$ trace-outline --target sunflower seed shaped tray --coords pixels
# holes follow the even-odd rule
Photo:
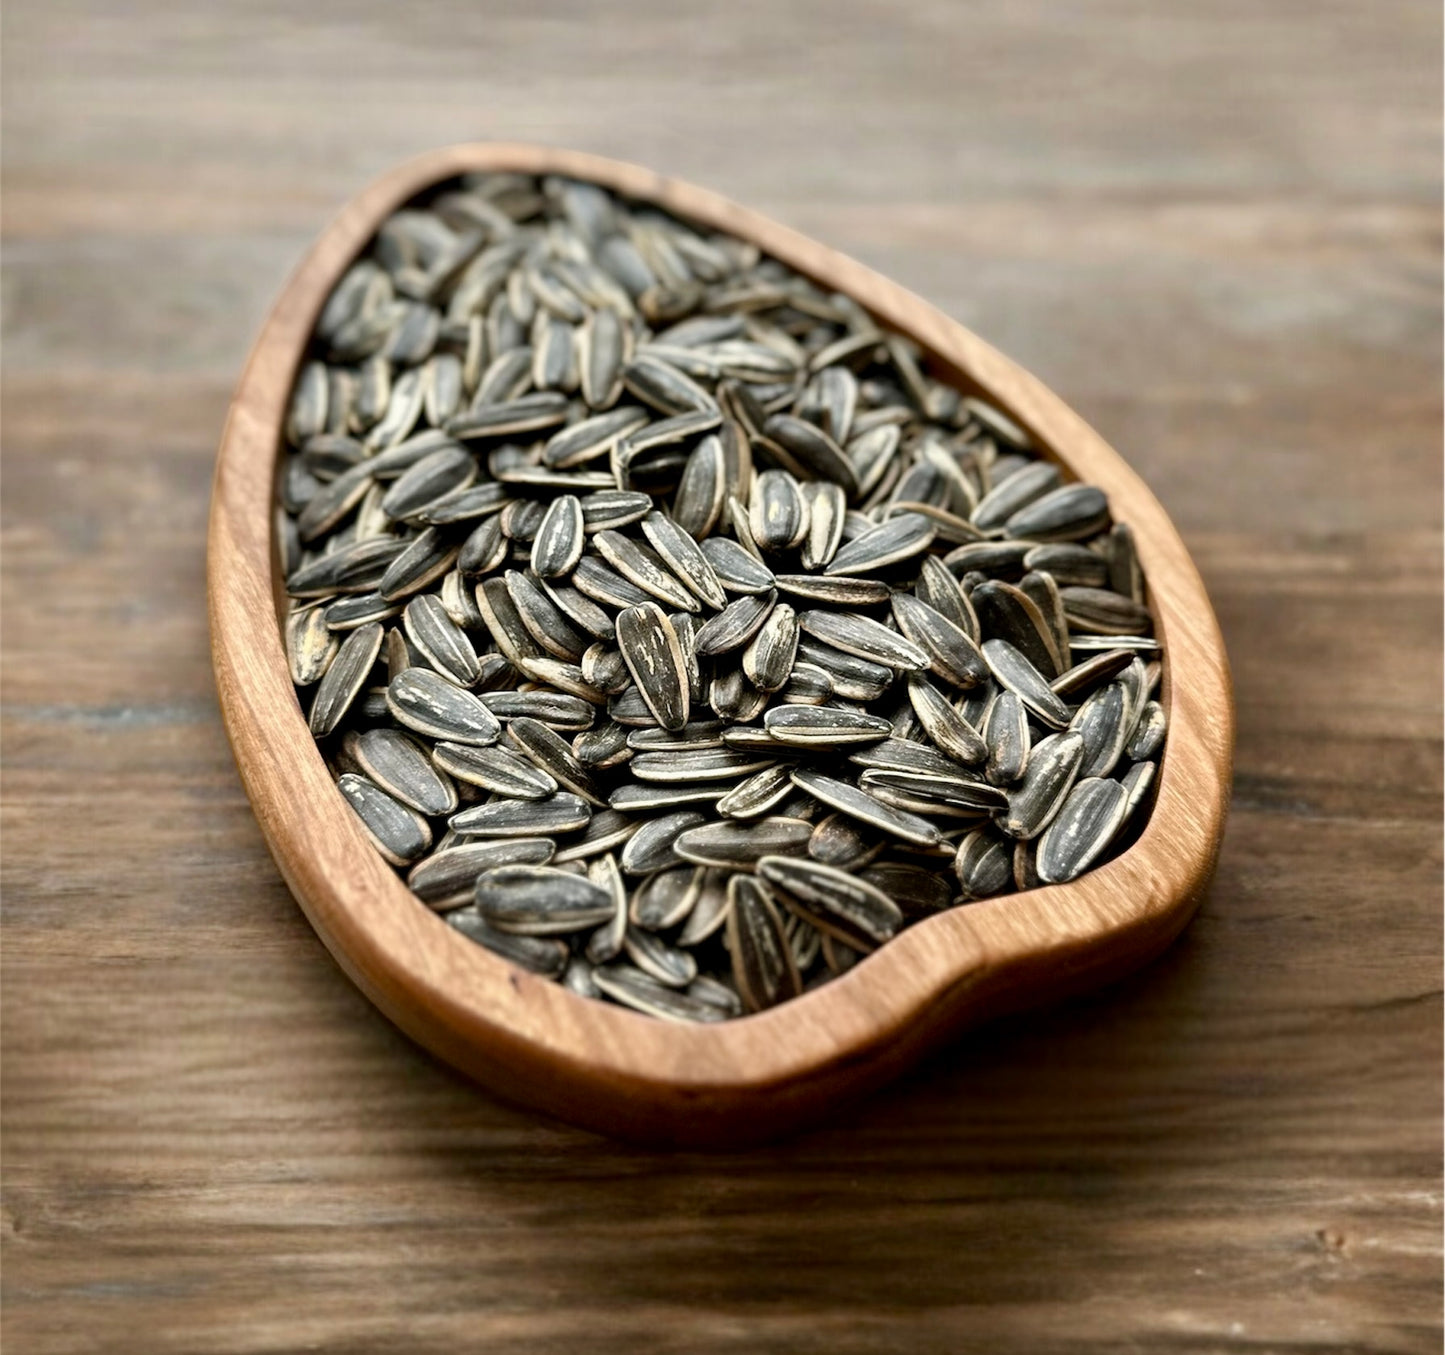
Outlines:
[[[1149,821],[1169,725],[1160,689],[1165,655],[1132,526],[983,393],[937,369],[923,345],[843,291],[807,276],[750,238],[674,214],[643,193],[616,192],[557,157],[555,166],[481,168],[429,183],[375,219],[366,244],[321,296],[283,410],[274,526],[289,674],[340,801],[418,901],[472,945],[587,998],[672,1022],[715,1023],[772,1008],[832,982],[917,923],[1012,893],[1076,881],[1135,843]]]
[[[349,805],[416,894],[475,942],[584,994],[669,1019],[716,1021],[770,1006],[840,974],[914,920],[989,895],[1072,879],[1116,847],[1147,802],[1165,733],[1158,654],[1132,534],[1097,487],[1067,482],[1002,412],[922,373],[917,347],[754,247],[562,176],[481,174],[447,185],[394,213],[329,297],[291,400],[281,486],[291,672]]]

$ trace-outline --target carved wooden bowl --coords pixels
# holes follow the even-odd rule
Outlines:
[[[881,1083],[970,1023],[1094,987],[1145,963],[1174,939],[1198,904],[1214,867],[1229,795],[1233,730],[1232,696],[1223,643],[1200,577],[1171,521],[1144,484],[1092,429],[1040,382],[929,304],[859,263],[702,189],[623,163],[574,152],[510,144],[474,144],[426,154],[389,173],[352,200],[316,242],[281,294],[250,356],[232,403],[218,458],[210,520],[208,571],[213,654],[223,716],[245,786],[276,862],[319,935],[362,991],[418,1042],[504,1096],[604,1132],[653,1143],[740,1145],[789,1131]],[[1165,658],[1162,693],[1170,724],[1152,814],[1134,846],[1073,882],[994,898],[940,914],[909,928],[843,976],[760,1015],[712,1025],[678,1025],[591,1000],[515,967],[458,933],[413,896],[370,844],[328,774],[292,687],[278,619],[281,596],[272,524],[278,458],[291,386],[324,299],[385,217],[424,188],[465,172],[486,170],[572,175],[745,239],[825,287],[851,295],[887,326],[917,341],[937,375],[994,403],[1030,432],[1043,454],[1107,493],[1115,517],[1132,525]]]

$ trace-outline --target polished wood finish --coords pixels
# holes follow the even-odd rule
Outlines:
[[[344,7],[11,1],[4,6],[3,767],[0,834],[3,1181],[0,1347],[32,1355],[430,1352],[786,1352],[790,1355],[1438,1352],[1440,1345],[1440,10],[1419,0],[981,3],[630,4],[625,25],[569,0],[516,6],[358,0]],[[1215,883],[1189,927],[1159,961],[1093,995],[973,1031],[821,1129],[746,1153],[648,1153],[515,1107],[418,1051],[349,981],[316,938],[269,856],[220,728],[208,648],[203,550],[216,444],[242,362],[289,271],[356,186],[417,150],[471,135],[579,144],[709,184],[901,280],[1035,371],[1117,447],[1165,505],[1202,572],[1229,648],[1239,717],[1233,801]]]
[[[791,1130],[880,1083],[969,1022],[1049,1000],[1118,976],[1155,955],[1178,931],[1199,901],[1214,865],[1227,807],[1234,711],[1222,641],[1198,572],[1159,503],[1098,436],[1042,384],[935,309],[862,265],[701,189],[601,157],[531,146],[477,144],[425,154],[383,177],[348,205],[300,265],[264,328],[236,393],[217,464],[208,560],[212,639],[223,718],[250,798],[279,867],[328,947],[373,1001],[421,1043],[503,1093],[591,1127],[650,1142],[738,1145]],[[510,171],[582,178],[752,242],[830,289],[850,294],[889,327],[916,340],[940,374],[984,395],[1017,419],[1068,472],[1108,491],[1115,518],[1133,525],[1167,664],[1163,698],[1171,720],[1155,806],[1138,841],[1119,857],[1070,884],[1001,897],[938,915],[909,929],[836,981],[770,1011],[711,1027],[662,1022],[589,1000],[511,965],[457,933],[414,899],[368,843],[309,738],[288,674],[274,607],[273,487],[287,401],[315,318],[331,289],[385,217],[425,188],[468,171]]]

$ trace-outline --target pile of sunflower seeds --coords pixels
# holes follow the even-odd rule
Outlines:
[[[1075,877],[1137,837],[1164,738],[1159,658],[1132,536],[1096,488],[1066,481],[1007,416],[925,373],[916,346],[754,248],[579,182],[498,173],[458,180],[392,215],[325,304],[289,407],[277,526],[290,609],[284,628],[292,675],[341,794],[419,899],[480,945],[578,992],[669,1019],[715,1021],[771,1006],[842,973],[908,924],[961,903]]]

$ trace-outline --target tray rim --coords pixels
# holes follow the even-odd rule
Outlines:
[[[1188,921],[1212,874],[1227,813],[1234,717],[1227,656],[1203,583],[1168,515],[1126,463],[1044,384],[922,299],[846,256],[703,189],[621,162],[575,151],[510,143],[470,143],[421,154],[384,174],[355,196],[317,238],[279,295],[251,351],[232,401],[217,461],[208,538],[208,589],[213,655],[223,719],[248,795],[277,864],[313,926],[348,974],[389,1017],[427,1048],[507,1096],[594,1128],[651,1142],[742,1143],[772,1136],[814,1118],[839,1098],[870,1090],[963,1026],[995,1014],[1077,992],[1128,971],[1163,949]],[[991,400],[1030,431],[1046,455],[1106,490],[1118,518],[1134,526],[1165,657],[1164,691],[1172,722],[1150,821],[1127,852],[1073,882],[977,902],[916,924],[838,980],[772,1010],[716,1026],[678,1026],[587,999],[514,967],[456,933],[414,897],[368,843],[330,780],[290,683],[276,611],[272,495],[288,393],[323,299],[386,214],[434,183],[482,169],[561,174],[586,179],[748,239],[824,285],[849,293],[892,328],[918,340],[942,374]]]

